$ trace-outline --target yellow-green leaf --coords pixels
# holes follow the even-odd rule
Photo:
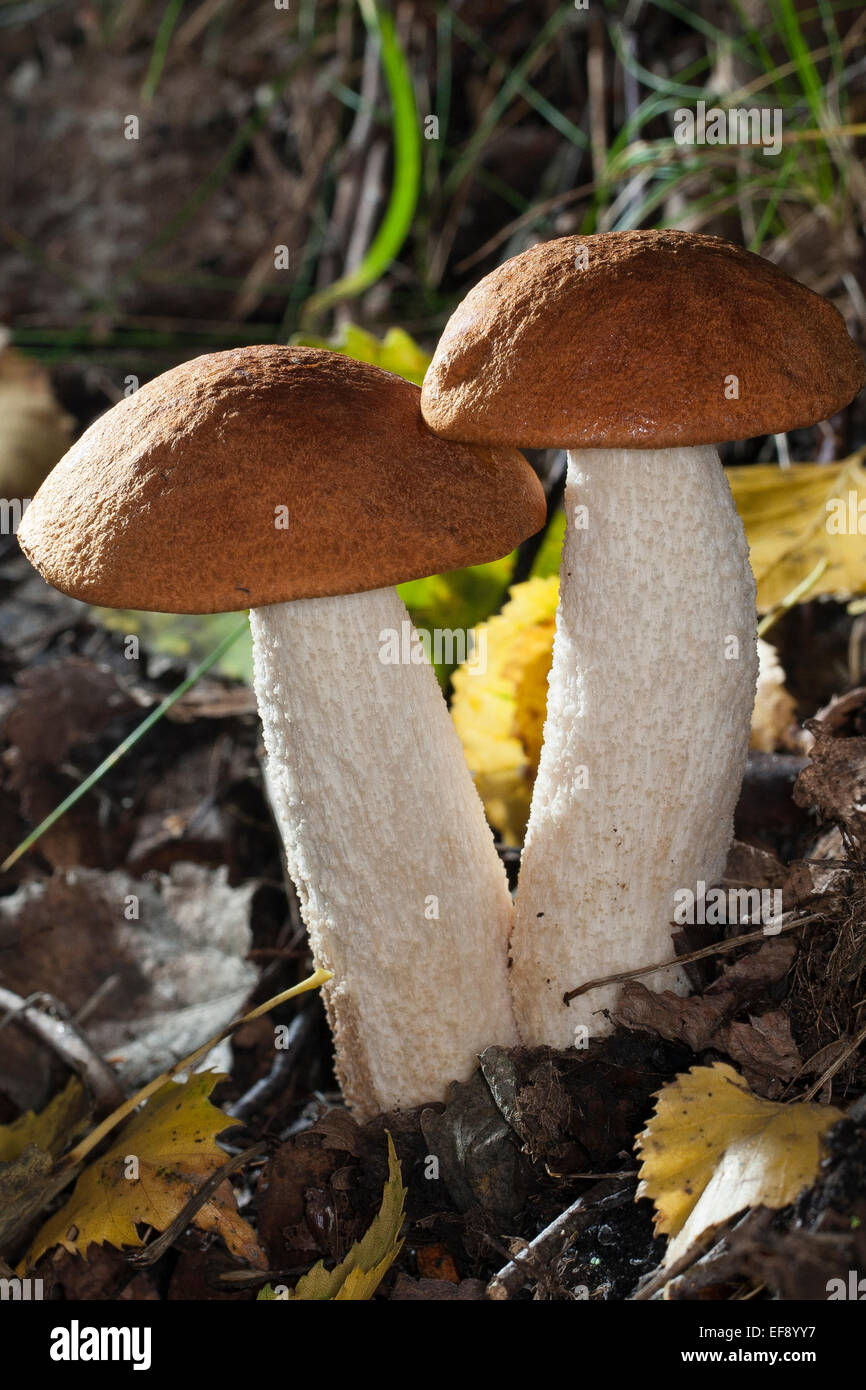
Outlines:
[[[139,1224],[164,1230],[206,1179],[226,1162],[226,1153],[216,1144],[216,1136],[237,1122],[210,1103],[208,1097],[222,1076],[215,1072],[194,1073],[185,1083],[170,1082],[158,1090],[120,1131],[110,1149],[82,1172],[67,1203],[40,1229],[27,1256],[30,1266],[47,1250],[58,1244],[71,1252],[86,1255],[89,1245],[140,1246]],[[266,1262],[251,1228],[238,1214],[230,1184],[225,1181],[193,1217],[193,1225],[220,1234],[232,1252],[259,1267]]]
[[[71,1077],[63,1091],[53,1097],[45,1109],[38,1113],[29,1111],[19,1116],[8,1125],[0,1126],[0,1161],[10,1161],[19,1157],[29,1145],[34,1145],[42,1152],[58,1158],[69,1140],[78,1136],[89,1113],[89,1105],[85,1090],[77,1078]]]
[[[859,530],[861,508],[866,529],[866,450],[833,465],[795,464],[784,470],[775,465],[732,466],[726,472],[747,536],[757,587],[758,607],[762,612],[775,607],[826,560],[826,566],[805,595],[810,599],[826,594],[842,599],[866,592],[866,535]]]
[[[361,1240],[353,1245],[342,1262],[329,1272],[321,1260],[301,1279],[293,1290],[279,1294],[269,1285],[261,1290],[258,1300],[305,1301],[328,1301],[369,1300],[401,1249],[403,1242],[399,1237],[404,1217],[406,1191],[402,1184],[401,1168],[390,1134],[388,1138],[389,1175],[385,1185],[380,1210]]]
[[[344,354],[358,361],[366,362],[397,374],[420,386],[430,361],[430,355],[422,348],[401,328],[390,327],[382,340],[352,322],[345,324],[339,337],[330,339],[304,334],[293,335],[292,343],[302,346],[319,347]]]

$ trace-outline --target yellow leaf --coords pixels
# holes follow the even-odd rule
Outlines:
[[[170,1082],[158,1090],[120,1131],[110,1149],[82,1172],[66,1205],[41,1228],[27,1256],[28,1267],[55,1244],[85,1256],[90,1245],[108,1243],[117,1247],[142,1245],[136,1226],[142,1223],[163,1231],[205,1180],[227,1161],[225,1152],[216,1144],[216,1136],[236,1122],[211,1104],[208,1097],[221,1077],[217,1072],[195,1073],[184,1083]],[[230,1184],[226,1181],[194,1215],[192,1223],[204,1230],[220,1233],[232,1253],[258,1266],[266,1263],[251,1228],[238,1214]]]
[[[832,465],[796,464],[784,470],[775,465],[736,466],[725,470],[746,531],[758,594],[758,607],[762,612],[775,607],[825,559],[827,566],[808,592],[808,599],[824,594],[843,599],[866,591],[866,535],[859,532],[860,507],[866,528],[866,450]]]
[[[283,1301],[310,1300],[324,1301],[369,1300],[401,1249],[404,1242],[398,1237],[403,1223],[406,1192],[402,1185],[401,1168],[391,1137],[388,1133],[388,1153],[389,1171],[379,1212],[361,1240],[353,1245],[344,1259],[335,1269],[328,1271],[321,1260],[300,1279],[294,1290],[278,1295],[270,1285],[263,1288],[258,1296],[260,1301],[278,1300]]]
[[[695,1067],[658,1092],[655,1114],[636,1142],[642,1161],[637,1198],[650,1197],[656,1208],[656,1231],[676,1237],[669,1245],[665,1259],[670,1264],[704,1232],[748,1207],[782,1208],[817,1179],[826,1131],[841,1118],[840,1110],[806,1103],[783,1105],[755,1097],[742,1077],[730,1065],[717,1063],[710,1067]]]
[[[480,676],[468,661],[453,676],[452,715],[487,816],[508,845],[522,842],[541,745],[558,594],[557,572],[565,525],[563,513],[556,513],[528,581],[513,586],[501,612],[476,628],[476,644],[487,642],[487,670]],[[725,470],[746,531],[760,610],[774,609],[785,599],[801,601],[828,594],[841,599],[866,591],[866,449],[835,465],[797,464],[784,470],[775,465],[734,467]],[[793,702],[783,689],[777,696],[759,688],[751,746],[768,751],[791,743],[795,723]],[[762,695],[774,703],[771,711]]]
[[[0,342],[0,497],[9,500],[30,498],[72,441],[73,420],[59,405],[54,395],[49,375],[44,366]]]
[[[513,586],[501,612],[476,628],[474,650],[485,654],[484,662],[468,661],[454,673],[451,712],[471,771],[491,824],[500,831],[507,844],[519,844],[523,837],[540,750],[547,697],[547,678],[551,662],[558,589],[557,577],[535,578]]]
[[[369,363],[401,376],[417,385],[421,384],[430,361],[430,355],[422,348],[400,327],[390,327],[382,340],[350,321],[343,328],[339,337],[330,340],[301,333],[294,335],[292,341],[296,345],[319,347],[345,354],[354,360]]]
[[[19,1157],[29,1145],[35,1145],[42,1152],[58,1158],[69,1140],[81,1132],[89,1111],[87,1096],[80,1082],[72,1076],[63,1091],[59,1092],[39,1114],[29,1111],[19,1116],[10,1125],[0,1126],[0,1161],[10,1161]]]

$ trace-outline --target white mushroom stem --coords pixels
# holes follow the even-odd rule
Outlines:
[[[507,944],[513,910],[506,877],[435,674],[418,646],[410,664],[389,661],[411,630],[406,609],[393,588],[347,596],[303,599],[251,611],[257,697],[268,756],[269,782],[291,877],[298,891],[315,959],[335,976],[324,992],[335,1043],[337,1074],[346,1098],[360,1116],[443,1099],[449,1081],[468,1077],[485,1046],[516,1042],[507,972]]]
[[[544,738],[519,878],[511,951],[515,1015],[522,1042],[567,1047],[610,1030],[602,1012],[615,1004],[620,986],[598,987],[564,1005],[563,994],[587,981],[671,958],[672,924],[684,890],[694,894],[720,880],[732,837],[733,815],[745,767],[756,678],[755,593],[746,540],[717,452],[710,446],[661,450],[589,450],[569,453],[565,505],[567,522]],[[684,973],[676,967],[642,979],[651,988],[687,989]]]

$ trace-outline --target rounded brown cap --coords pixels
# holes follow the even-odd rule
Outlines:
[[[175,612],[232,611],[294,599],[369,590],[501,557],[545,523],[545,499],[540,483],[524,457],[512,449],[455,445],[435,436],[421,418],[418,388],[396,376],[338,354],[317,349],[259,346],[203,356],[160,375],[98,419],[57,465],[33,498],[19,529],[19,542],[31,563],[53,586],[81,600],[104,606]]]
[[[836,308],[765,260],[720,238],[671,230],[618,232],[560,239],[534,246],[489,274],[463,300],[446,326],[422,388],[422,411],[428,424],[444,437],[489,444],[508,443],[531,448],[659,448],[713,443],[796,429],[824,420],[850,401],[864,383],[864,362]]]

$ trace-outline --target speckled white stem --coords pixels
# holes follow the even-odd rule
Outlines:
[[[565,501],[567,524],[544,739],[520,871],[511,948],[515,1016],[524,1043],[573,1046],[579,1024],[598,1036],[610,1027],[599,1010],[614,1006],[619,987],[600,987],[564,1005],[562,995],[585,981],[670,958],[676,892],[719,881],[724,868],[746,757],[756,678],[755,591],[745,536],[716,450],[702,447],[662,450],[591,450],[569,453]],[[684,973],[675,968],[644,979],[650,987],[686,990]]]
[[[335,1043],[337,1073],[348,1103],[361,1115],[443,1099],[450,1080],[467,1078],[484,1046],[516,1041],[507,974],[507,943],[513,911],[506,878],[442,693],[430,664],[387,664],[388,633],[407,633],[408,613],[394,589],[345,596],[303,600],[257,609],[251,613],[257,695],[269,760],[269,783],[285,847],[288,870],[298,890],[315,958],[336,976],[324,991]]]

